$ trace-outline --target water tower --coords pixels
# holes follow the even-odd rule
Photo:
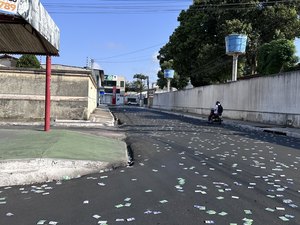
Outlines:
[[[242,34],[231,34],[225,38],[226,46],[226,54],[229,55],[233,56],[233,60],[232,77],[232,81],[237,81],[237,70],[238,60],[238,56],[245,53],[247,40],[247,36]]]
[[[171,69],[165,69],[164,72],[164,78],[168,79],[167,80],[167,89],[169,93],[170,91],[170,83],[172,78],[173,80],[175,71]]]

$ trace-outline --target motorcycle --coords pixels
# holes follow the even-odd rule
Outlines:
[[[216,123],[221,124],[223,120],[222,118],[222,114],[216,114],[215,115],[214,110],[212,107],[211,112],[211,113],[208,118],[208,122],[211,123]]]

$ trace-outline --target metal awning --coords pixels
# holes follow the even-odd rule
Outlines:
[[[55,55],[55,56],[59,55],[59,50],[50,43],[37,31],[26,21],[20,17],[12,15],[6,15],[0,14],[0,53],[19,54],[24,54],[47,55]]]
[[[9,5],[10,7],[0,8],[0,53],[21,54],[50,55],[59,56],[59,45],[60,31],[52,19],[39,0],[16,1],[2,0],[7,3],[1,5]]]

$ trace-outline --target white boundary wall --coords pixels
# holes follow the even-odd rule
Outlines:
[[[175,111],[179,111],[195,113],[207,116],[217,100],[221,102],[224,109],[223,117],[228,118],[282,125],[291,125],[295,127],[300,127],[300,71],[295,71],[274,76],[261,77],[224,84],[205,86],[192,89],[167,93],[155,94],[153,101],[153,108],[165,109]]]

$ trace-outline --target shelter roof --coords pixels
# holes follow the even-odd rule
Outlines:
[[[30,1],[21,1],[11,2],[11,4],[16,4],[14,12],[6,12],[2,9],[0,12],[0,53],[17,54],[51,55],[58,56],[59,54],[59,30],[55,23],[38,0],[32,0]]]

